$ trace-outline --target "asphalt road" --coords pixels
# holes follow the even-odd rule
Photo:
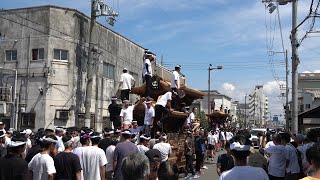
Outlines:
[[[221,152],[216,152],[216,154],[213,161],[212,162],[209,158],[209,160],[206,160],[205,165],[206,166],[208,167],[208,170],[206,170],[202,169],[202,171],[205,173],[201,175],[198,176],[200,176],[199,180],[219,180],[219,177],[217,173],[216,172],[216,164],[218,155],[223,154],[221,153],[225,153],[225,151],[219,151]],[[180,180],[184,179],[184,174],[180,174]]]

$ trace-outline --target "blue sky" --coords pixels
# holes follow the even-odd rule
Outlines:
[[[269,108],[272,114],[283,114],[282,105],[285,100],[278,97],[281,92],[279,86],[285,78],[285,70],[283,54],[267,55],[267,51],[282,51],[280,34],[276,11],[272,14],[266,12],[265,5],[258,0],[132,0],[104,0],[115,8],[120,14],[114,27],[110,28],[156,53],[160,63],[160,56],[163,55],[165,67],[171,68],[178,64],[182,65],[182,72],[186,75],[189,86],[196,89],[207,89],[208,66],[211,62],[214,66],[222,65],[224,69],[212,72],[212,89],[216,89],[230,96],[235,100],[244,101],[244,95],[251,93],[256,85],[264,85],[266,95],[269,97]],[[90,0],[1,0],[0,8],[6,9],[50,4],[78,9],[88,15],[90,10]],[[319,37],[311,37],[305,39],[299,50],[301,64],[298,72],[308,71],[312,72],[320,70],[319,51]],[[289,35],[291,27],[291,4],[279,7],[285,49],[289,49],[289,62],[291,56]],[[307,15],[311,0],[299,1],[299,23]],[[300,39],[309,26],[311,21],[307,21],[299,30]],[[106,25],[104,17],[97,20]],[[315,28],[320,28],[317,22]]]

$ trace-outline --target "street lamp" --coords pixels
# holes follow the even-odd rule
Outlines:
[[[14,127],[14,129],[17,129],[17,124],[18,116],[17,118],[18,114],[17,112],[18,108],[17,95],[17,70],[15,69],[8,69],[0,67],[1,70],[4,70],[13,71],[15,74],[14,89],[13,102],[14,100],[13,105],[13,114],[11,118],[11,123]]]
[[[210,90],[211,92],[210,88],[211,84],[210,86],[211,77],[210,74],[211,74],[210,72],[215,69],[221,70],[223,67],[221,66],[212,67],[212,64],[209,64],[208,73],[208,115],[210,114],[211,110],[210,103]],[[209,116],[208,117],[208,122],[209,120]]]

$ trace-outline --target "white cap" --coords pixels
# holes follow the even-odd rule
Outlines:
[[[123,70],[129,70],[127,68],[123,68]]]
[[[243,151],[249,151],[250,149],[250,145],[242,145],[238,142],[232,142],[234,143],[230,144],[230,150]]]

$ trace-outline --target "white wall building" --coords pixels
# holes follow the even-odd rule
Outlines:
[[[250,116],[250,123],[253,124],[265,126],[265,122],[268,117],[268,99],[264,93],[263,91],[263,87],[262,85],[258,85],[254,88],[256,89],[250,94],[248,98],[249,100],[248,102],[250,110],[249,112]]]

